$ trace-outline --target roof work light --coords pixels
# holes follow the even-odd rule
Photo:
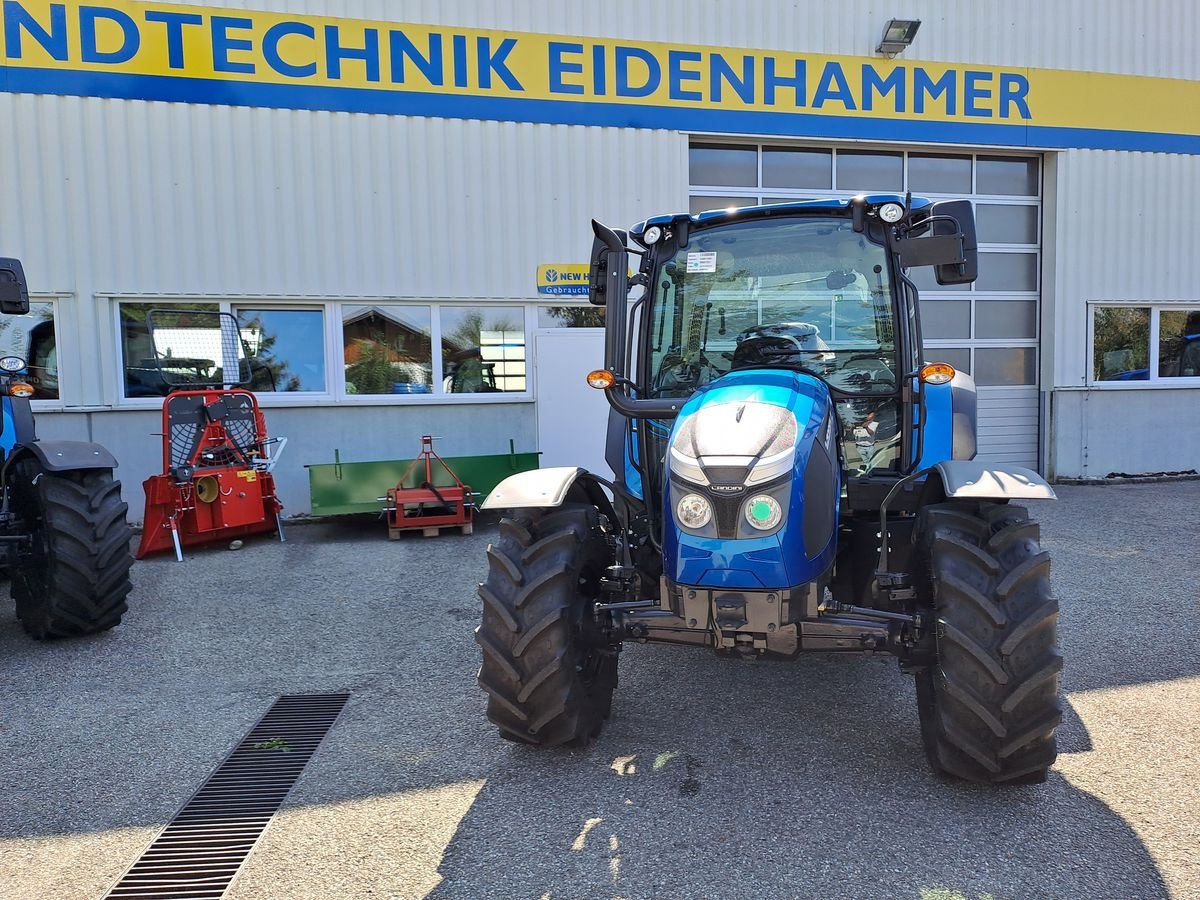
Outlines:
[[[884,33],[875,51],[890,56],[894,56],[904,51],[913,41],[920,25],[920,20],[890,19],[885,27]]]

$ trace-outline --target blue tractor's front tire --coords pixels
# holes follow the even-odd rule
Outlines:
[[[30,550],[15,563],[11,572],[11,590],[20,623],[30,636],[39,640],[80,636],[107,630],[119,624],[127,609],[126,598],[131,589],[129,571],[133,561],[130,548],[131,532],[126,520],[127,504],[121,500],[120,483],[113,478],[111,470],[98,469],[46,472],[32,455],[17,462],[9,477],[13,509],[20,517],[30,538]]]
[[[1049,556],[1040,549],[1038,527],[1021,507],[998,503],[957,500],[923,508],[914,531],[917,585],[935,614],[936,660],[916,675],[922,737],[929,760],[935,771],[970,782],[1009,784],[1044,782],[1056,756],[1056,729],[1061,720],[1057,686],[1063,662],[1056,641],[1058,606],[1049,589]]]
[[[478,587],[483,609],[476,639],[483,653],[478,685],[488,694],[487,715],[505,739],[544,747],[584,745],[599,733],[609,713],[617,680],[617,651],[604,627],[605,617],[596,615],[595,605],[601,595],[601,579],[613,559],[596,508],[578,503],[550,509],[518,510],[500,523],[498,539],[488,547],[488,579]]]

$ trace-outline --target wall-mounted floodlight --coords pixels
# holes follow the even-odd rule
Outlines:
[[[905,50],[913,41],[920,25],[920,20],[891,19],[888,22],[876,51],[889,56],[894,56]]]

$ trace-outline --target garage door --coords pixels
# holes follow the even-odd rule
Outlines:
[[[946,361],[974,375],[979,394],[979,458],[1039,468],[1038,340],[1041,257],[1041,169],[1039,156],[987,153],[869,150],[693,139],[689,147],[691,211],[825,197],[850,197],[863,192],[911,192],[932,199],[968,197],[974,202],[980,243],[980,277],[973,286],[937,287],[930,269],[914,270],[922,299],[922,321],[928,361]]]

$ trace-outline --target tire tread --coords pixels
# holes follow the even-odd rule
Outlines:
[[[917,673],[922,735],[931,765],[942,773],[973,782],[1014,784],[1043,782],[1056,757],[1055,732],[1061,718],[1057,687],[1063,662],[1056,643],[1058,605],[1050,591],[1050,556],[1039,547],[1040,530],[1023,508],[1001,503],[955,500],[922,509],[914,532],[918,567],[926,582],[918,587],[937,619],[936,662]]]
[[[121,498],[121,485],[108,470],[81,470],[51,473],[43,471],[36,461],[29,457],[17,463],[12,478],[15,503],[44,551],[39,557],[15,564],[11,590],[23,628],[33,637],[40,640],[82,636],[110,629],[118,625],[127,609],[127,597],[132,587],[129,575],[133,560],[130,548],[131,531],[127,523],[128,506]]]
[[[609,547],[600,531],[598,514],[593,507],[573,504],[550,510],[519,510],[501,520],[497,539],[488,549],[488,577],[479,587],[484,613],[475,637],[483,650],[478,682],[488,696],[487,716],[506,739],[544,747],[584,745],[598,733],[610,709],[616,681],[616,648],[600,655],[600,671],[587,680],[580,673],[580,651],[576,637],[588,598],[580,592],[611,562]]]

